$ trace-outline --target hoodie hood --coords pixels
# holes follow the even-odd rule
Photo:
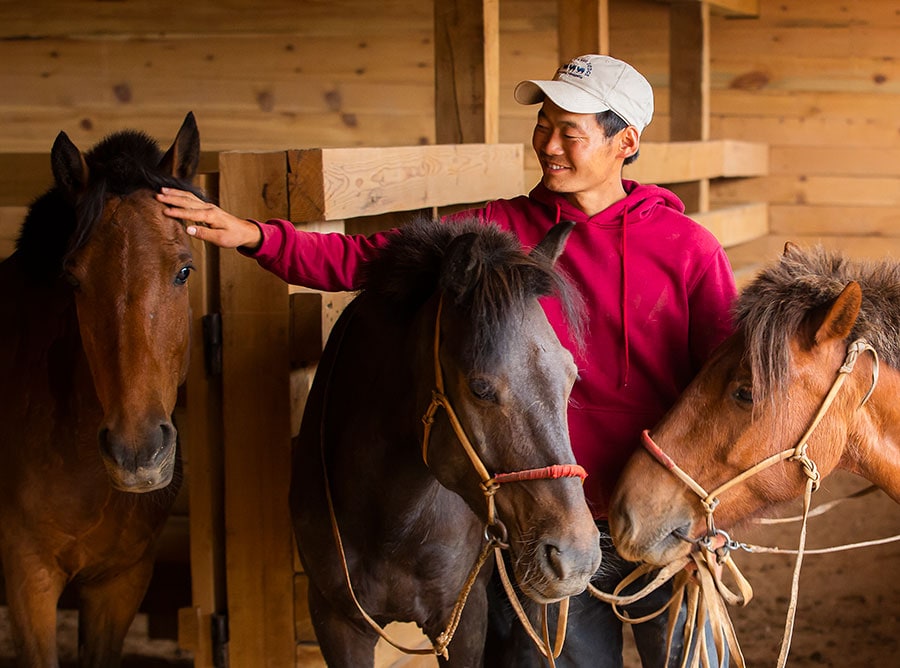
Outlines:
[[[655,185],[646,185],[633,181],[623,180],[622,184],[626,194],[625,198],[592,216],[588,215],[571,203],[564,195],[549,190],[541,182],[530,193],[531,198],[555,209],[555,224],[566,219],[577,223],[621,229],[619,254],[621,287],[619,306],[622,328],[621,336],[624,358],[621,386],[627,388],[631,363],[631,351],[629,329],[628,289],[629,285],[628,250],[628,226],[653,217],[659,207],[671,209],[680,214],[684,213],[685,207],[681,200],[672,192]]]
[[[530,198],[556,210],[558,216],[556,221],[569,220],[579,223],[589,223],[598,225],[621,226],[624,218],[628,223],[636,223],[653,216],[657,207],[667,208],[679,213],[684,213],[685,207],[681,200],[672,192],[656,185],[640,183],[623,179],[622,184],[626,193],[626,197],[593,216],[589,216],[567,200],[563,194],[551,191],[541,183],[534,187],[529,195]]]

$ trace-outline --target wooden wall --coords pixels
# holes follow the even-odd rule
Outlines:
[[[433,3],[410,0],[281,0],[214,2],[33,0],[0,5],[0,152],[46,153],[59,129],[83,147],[116,129],[135,126],[166,140],[188,109],[196,113],[205,150],[408,145],[434,142]],[[711,137],[766,142],[772,147],[769,177],[712,184],[712,204],[768,200],[774,234],[895,234],[900,220],[900,11],[895,0],[816,0],[759,0],[759,18],[737,19],[711,16]],[[534,110],[512,102],[512,88],[520,78],[550,76],[556,65],[557,3],[550,0],[499,0],[501,28],[500,142],[529,142]],[[611,54],[630,60],[647,75],[656,90],[657,112],[644,141],[668,141],[668,3],[649,0],[609,0]],[[537,177],[529,148],[526,153],[526,185]]]

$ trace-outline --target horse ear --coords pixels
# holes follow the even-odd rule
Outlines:
[[[161,160],[159,166],[160,170],[177,178],[187,181],[192,180],[197,170],[200,154],[200,146],[199,133],[193,113],[189,111],[173,143]]]
[[[575,222],[571,221],[562,221],[552,227],[542,241],[533,249],[532,253],[542,255],[548,259],[553,265],[562,253],[569,235],[575,227]]]
[[[862,301],[862,291],[860,285],[855,281],[850,281],[830,307],[822,323],[819,327],[814,338],[814,343],[818,345],[830,340],[839,339],[846,339],[850,334],[859,314]]]
[[[476,262],[473,253],[473,247],[478,237],[475,233],[465,233],[455,238],[447,247],[441,266],[441,288],[446,291],[459,297],[465,296],[474,281],[471,275],[475,268]]]
[[[87,186],[89,171],[83,155],[69,138],[66,133],[61,131],[57,136],[51,150],[51,166],[55,181],[58,187],[71,197],[75,197],[84,191]]]

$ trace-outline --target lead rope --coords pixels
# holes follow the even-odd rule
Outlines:
[[[709,610],[715,610],[716,626],[726,631],[724,636],[742,667],[744,663],[726,608],[716,609],[721,602],[714,603],[709,593],[715,589],[726,601],[732,598],[744,605],[752,596],[752,590],[730,557],[730,551],[744,545],[731,540],[727,533],[715,528],[713,513],[719,502],[718,495],[768,467],[785,460],[799,462],[807,476],[803,500],[802,522],[783,639],[777,666],[783,668],[786,664],[792,637],[799,590],[799,577],[805,548],[808,520],[812,494],[820,485],[821,477],[815,464],[808,455],[808,440],[832,404],[846,378],[852,371],[859,355],[864,352],[872,352],[874,359],[872,384],[860,403],[861,408],[867,401],[877,385],[879,362],[877,351],[863,339],[858,339],[848,346],[847,354],[835,380],[808,428],[795,446],[769,457],[708,493],[704,488],[679,467],[651,438],[648,431],[643,432],[643,445],[662,465],[699,496],[707,516],[707,535],[697,541],[703,549],[707,568],[698,568],[699,586]],[[735,595],[722,585],[720,572],[725,565],[738,582],[741,594]],[[689,648],[697,624],[690,628],[686,624],[687,648]],[[695,552],[690,556],[699,567],[702,563]],[[700,635],[699,646],[705,647],[704,635]],[[713,544],[724,539],[724,543],[717,549]],[[691,666],[698,665],[696,651]],[[674,625],[673,615],[670,619],[670,634]],[[709,612],[697,605],[698,613]],[[703,662],[705,668],[708,661],[704,651]],[[654,616],[670,605],[672,601],[666,606],[650,617]]]

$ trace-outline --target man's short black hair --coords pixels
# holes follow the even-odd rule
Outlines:
[[[622,119],[621,117],[611,110],[596,113],[595,117],[599,126],[603,129],[606,137],[613,137],[628,126],[627,122]],[[624,160],[623,165],[628,165],[634,162],[637,158],[639,154],[639,149],[636,153]]]

